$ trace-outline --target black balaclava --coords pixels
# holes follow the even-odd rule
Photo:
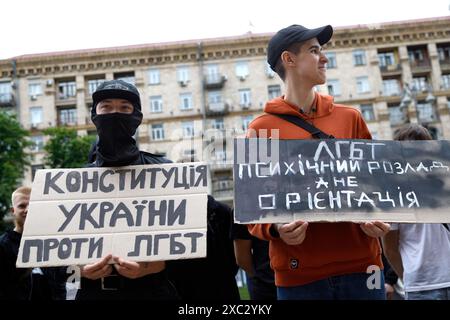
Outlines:
[[[100,166],[123,166],[133,164],[139,157],[140,152],[133,137],[142,120],[141,106],[139,93],[135,86],[120,80],[112,80],[103,82],[92,95],[93,99],[93,104],[91,112],[91,118],[97,129],[98,139],[96,146],[95,155]],[[131,102],[134,108],[132,114],[114,113],[98,115],[96,112],[96,107],[99,102],[106,99],[126,99]]]

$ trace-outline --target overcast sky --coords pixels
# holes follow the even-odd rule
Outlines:
[[[216,37],[242,35],[250,30],[255,33],[274,32],[286,26],[296,23],[312,28],[328,24],[339,26],[366,24],[444,16],[450,16],[449,0],[305,0],[131,0],[0,0],[0,25],[1,31],[0,60],[24,54],[106,47]]]

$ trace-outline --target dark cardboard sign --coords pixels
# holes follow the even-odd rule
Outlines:
[[[241,223],[270,223],[287,222],[295,220],[318,221],[367,221],[380,220],[390,222],[450,222],[450,141],[390,141],[368,140],[308,140],[236,139],[234,148],[235,214],[235,221]]]

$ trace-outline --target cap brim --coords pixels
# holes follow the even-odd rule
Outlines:
[[[93,93],[93,99],[94,105],[95,105],[101,101],[107,99],[124,99],[130,101],[134,106],[139,105],[139,100],[137,96],[133,93],[128,91],[122,90],[109,89],[107,90],[101,90]]]
[[[308,36],[306,36],[310,39],[313,38],[317,38],[320,45],[323,45],[327,43],[331,38],[333,34],[333,29],[331,25],[326,25],[326,26],[314,29],[309,30],[308,32]]]

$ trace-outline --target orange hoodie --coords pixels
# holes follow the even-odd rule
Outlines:
[[[306,238],[302,244],[293,246],[287,244],[269,232],[271,224],[257,224],[248,226],[251,234],[261,239],[270,240],[270,248],[269,252],[272,270],[274,268],[276,285],[282,287],[302,285],[333,276],[353,273],[366,272],[369,265],[377,265],[382,268],[381,249],[378,239],[367,236],[356,223],[310,223],[306,232]],[[279,139],[312,139],[311,134],[295,125],[269,113],[294,115],[305,119],[321,130],[338,138],[365,139],[372,139],[368,129],[359,111],[353,108],[342,105],[334,104],[332,97],[316,94],[315,98],[316,106],[310,116],[300,113],[297,107],[288,103],[281,97],[268,102],[265,107],[266,114],[260,116],[250,123],[249,128],[254,130],[267,129],[270,138],[270,129],[279,129]]]

